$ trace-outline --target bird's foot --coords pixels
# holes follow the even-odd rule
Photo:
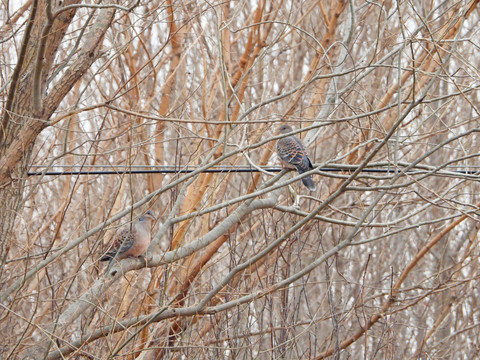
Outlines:
[[[142,254],[143,255],[139,255],[137,258],[143,261],[146,267],[147,263],[147,258],[146,256]]]
[[[293,207],[298,208],[299,208],[299,196],[290,184],[288,187],[288,188],[291,195],[294,203],[293,202]]]

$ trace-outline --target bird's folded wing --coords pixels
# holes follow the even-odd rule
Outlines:
[[[135,228],[130,229],[130,227],[126,227],[118,230],[115,235],[113,241],[112,247],[110,248],[109,253],[115,254],[120,253],[120,254],[125,252],[133,246],[135,238]]]
[[[288,137],[283,139],[279,140],[277,147],[278,153],[281,159],[286,162],[294,165],[302,163],[307,155],[305,150],[300,142],[296,138]]]

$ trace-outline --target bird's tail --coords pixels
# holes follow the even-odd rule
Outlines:
[[[104,272],[104,274],[107,274],[112,266],[113,264],[113,260],[114,262],[115,257],[111,257],[109,260]]]
[[[102,256],[99,260],[100,261],[107,261],[112,259],[112,256],[108,254],[106,254]]]
[[[310,191],[314,191],[316,190],[316,186],[313,180],[312,176],[308,176],[303,178],[302,177],[302,182]]]
[[[316,190],[316,186],[312,176],[311,175],[303,178],[302,177],[302,182],[310,191],[314,191]],[[306,172],[312,170],[311,168],[306,168],[298,166],[297,169],[300,175],[301,174]]]
[[[109,270],[111,267],[113,263],[114,258],[115,260],[115,255],[109,252],[108,252],[102,256],[99,260],[102,261],[108,261],[108,263],[105,269],[105,274],[109,272]]]

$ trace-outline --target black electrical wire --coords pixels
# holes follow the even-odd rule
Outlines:
[[[123,170],[90,170],[68,171],[35,171],[27,172],[28,176],[37,176],[42,175],[46,176],[77,175],[112,175],[135,174],[176,174],[191,173],[197,170],[195,169],[181,168],[170,168],[168,169],[164,169],[146,170],[148,169],[138,170],[131,169]],[[244,168],[216,168],[206,169],[200,172],[207,173],[254,173],[262,171],[255,168]],[[327,172],[351,172],[356,170],[356,167],[336,167],[334,168],[320,168],[320,171]],[[399,171],[398,169],[388,169],[366,168],[361,171],[367,173],[395,173]],[[479,175],[480,171],[468,170],[451,170],[451,172],[463,175]],[[279,172],[283,170],[282,168],[262,168],[263,171],[272,172]],[[417,172],[420,170],[409,170],[408,173]],[[429,172],[425,169],[421,169],[420,172]]]

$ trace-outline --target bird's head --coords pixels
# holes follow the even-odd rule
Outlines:
[[[139,219],[139,221],[156,220],[157,220],[156,216],[154,214],[151,210],[149,210],[143,214]]]
[[[286,124],[284,124],[280,126],[278,130],[278,133],[281,134],[289,133],[289,132],[293,131],[292,127]]]

